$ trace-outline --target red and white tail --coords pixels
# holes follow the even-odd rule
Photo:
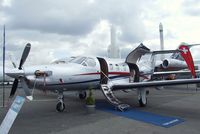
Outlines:
[[[193,77],[194,78],[196,78],[196,74],[194,64],[194,63],[189,47],[186,45],[183,44],[179,46],[179,50],[181,50],[181,55],[184,59],[187,65],[189,70],[190,70]]]

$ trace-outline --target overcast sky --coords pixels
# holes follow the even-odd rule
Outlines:
[[[74,55],[94,55],[107,56],[107,48],[110,43],[110,25],[112,24],[116,26],[117,32],[117,44],[121,47],[122,56],[124,57],[138,45],[142,42],[152,50],[159,50],[159,31],[158,27],[160,22],[162,22],[164,29],[164,37],[165,49],[175,49],[181,42],[194,43],[200,43],[200,0],[176,0],[174,1],[164,0],[108,0],[104,1],[100,0],[61,0],[57,1],[49,0],[41,0],[37,1],[31,0],[0,0],[0,32],[3,36],[3,25],[6,24],[6,55],[12,55],[18,62],[26,43],[30,42],[32,44],[32,48],[26,64],[42,64],[50,62],[53,60]],[[195,58],[198,58],[198,53],[197,48],[192,51]],[[0,42],[2,42],[3,37],[0,35]]]

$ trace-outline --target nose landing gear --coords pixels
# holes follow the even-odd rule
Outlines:
[[[65,110],[64,97],[63,92],[62,92],[58,94],[58,102],[56,106],[56,110],[59,112],[63,112]]]

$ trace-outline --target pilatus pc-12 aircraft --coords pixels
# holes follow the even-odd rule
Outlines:
[[[188,46],[182,45],[176,50],[155,51],[151,51],[146,47],[142,43],[134,50],[128,55],[125,61],[121,59],[110,59],[99,57],[94,57],[80,56],[72,58],[72,60],[66,63],[64,62],[57,62],[57,64],[41,65],[32,66],[28,67],[23,67],[24,62],[25,62],[31,48],[31,44],[28,43],[25,48],[22,55],[19,66],[18,68],[15,68],[6,73],[9,76],[15,79],[11,90],[10,97],[13,97],[20,82],[25,92],[27,98],[31,100],[33,99],[30,89],[48,90],[54,92],[58,94],[58,102],[56,107],[57,111],[62,112],[65,108],[63,91],[79,91],[79,97],[83,100],[86,96],[86,90],[89,88],[97,89],[101,89],[107,100],[118,109],[122,111],[128,108],[129,105],[123,103],[115,97],[113,91],[118,90],[132,89],[136,89],[139,103],[141,106],[145,106],[147,104],[146,93],[146,88],[159,86],[170,85],[193,83],[199,83],[200,79],[196,79],[172,80],[153,81],[151,76],[158,75],[156,76],[163,75],[173,73],[178,73],[178,71],[166,72],[154,72],[155,68],[155,55],[160,54],[171,53],[175,53],[181,55],[185,59],[189,69],[196,78],[195,73],[193,61]]]

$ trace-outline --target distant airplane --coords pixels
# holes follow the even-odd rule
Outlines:
[[[156,61],[155,71],[175,71],[183,69],[187,69],[188,67],[189,62],[192,62],[189,64],[194,64],[194,62],[192,58],[192,56],[190,52],[190,48],[192,48],[192,47],[200,45],[200,44],[189,44],[182,42],[184,43],[181,43],[177,49],[178,50],[182,50],[183,48],[183,52],[186,53],[188,50],[190,55],[191,56],[184,57],[183,53],[177,52],[175,52],[168,58],[163,59],[163,61],[157,60]],[[194,78],[195,77],[196,77],[194,73],[194,70],[192,74]]]
[[[188,67],[184,59],[181,54],[182,53],[176,52],[172,54],[169,58],[165,58],[165,55],[163,54],[160,55],[160,60],[158,59],[156,59],[156,66],[155,71],[174,71],[182,69],[186,69]],[[159,26],[160,43],[160,50],[163,51],[164,49],[164,39],[163,32],[164,32],[162,23],[160,23]],[[194,44],[190,45],[186,43],[182,42],[184,43],[181,43],[177,49],[177,50],[181,49],[180,47],[184,45],[184,46],[188,46],[189,49],[194,46],[198,45],[200,44]]]
[[[130,106],[127,104],[125,104],[118,100],[113,93],[113,90],[132,89],[136,87],[137,89],[139,105],[144,106],[147,104],[146,93],[146,89],[143,87],[154,86],[158,86],[178,84],[195,83],[200,82],[200,79],[183,80],[161,81],[152,81],[151,77],[154,75],[155,62],[155,55],[159,54],[179,52],[185,54],[183,50],[176,50],[154,51],[152,52],[146,47],[142,44],[140,45],[127,56],[126,61],[119,59],[110,59],[101,57],[97,57],[79,56],[74,58],[70,61],[66,63],[64,62],[57,62],[57,64],[41,65],[27,67],[23,67],[24,62],[25,62],[31,48],[31,44],[28,43],[25,48],[22,55],[20,62],[19,67],[12,70],[7,71],[7,75],[15,79],[11,90],[10,97],[13,97],[17,89],[19,81],[23,88],[28,99],[33,100],[32,95],[30,91],[31,88],[42,90],[46,90],[58,93],[58,102],[56,107],[57,111],[62,112],[65,108],[63,91],[79,91],[79,95],[80,99],[84,99],[86,96],[86,91],[88,88],[101,89],[103,93],[109,102],[120,110],[125,110]],[[155,72],[157,76],[158,75],[163,75],[167,72]],[[188,50],[186,54],[189,54],[190,52],[186,45],[184,48]],[[180,73],[172,71],[168,73]],[[188,65],[192,67],[194,65]],[[152,82],[145,82],[150,81]]]

